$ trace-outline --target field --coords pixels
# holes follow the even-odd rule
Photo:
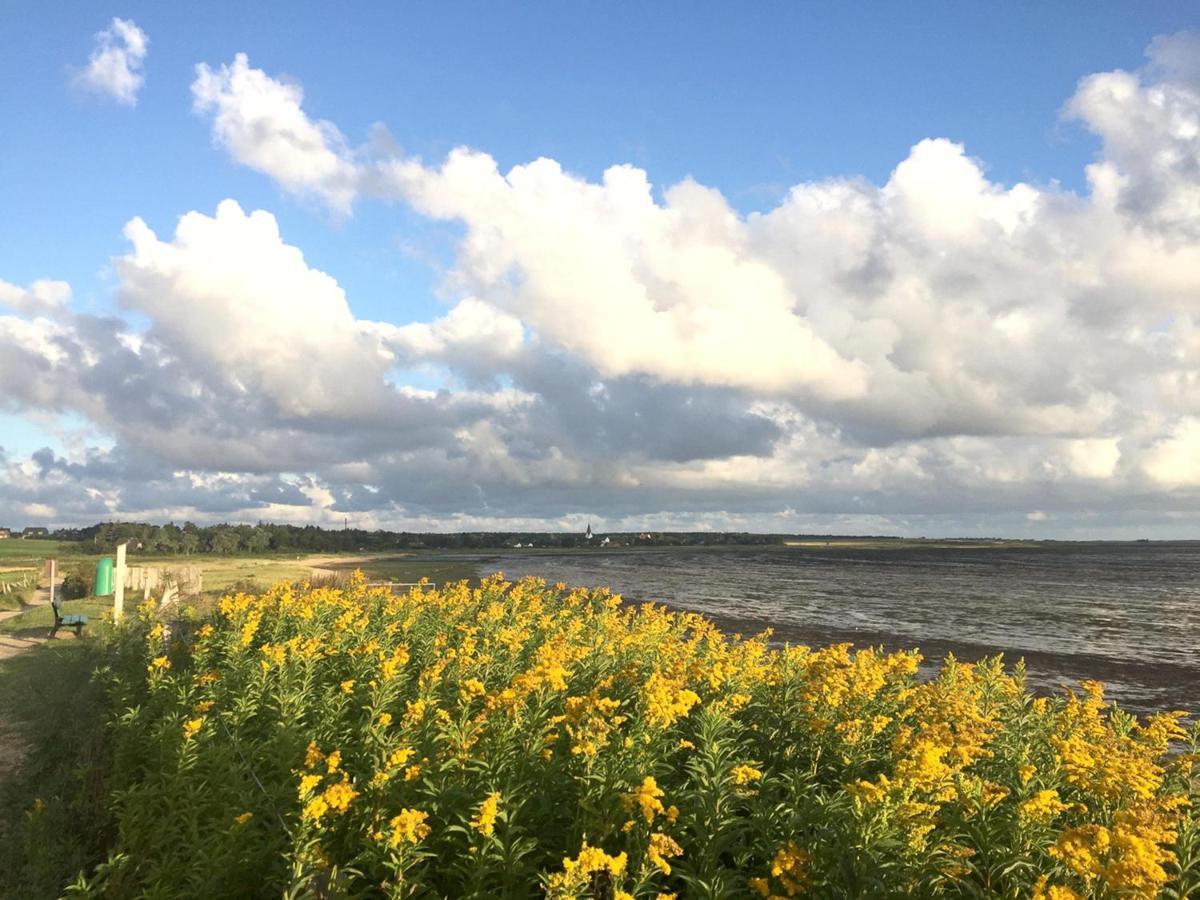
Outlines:
[[[77,554],[79,545],[71,542],[62,542],[50,540],[36,540],[6,539],[0,541],[0,569],[11,566],[25,566],[38,565],[47,558],[52,556]]]
[[[475,566],[471,561],[430,559],[417,554],[403,554],[334,556],[321,554],[297,556],[251,557],[224,557],[205,555],[169,557],[129,555],[127,565],[175,569],[198,567],[202,572],[203,596],[186,601],[201,611],[210,610],[220,596],[232,590],[263,591],[277,582],[304,582],[316,571],[333,571],[335,580],[347,578],[355,569],[364,569],[372,581],[413,583],[424,577],[435,582],[475,578]],[[77,544],[50,541],[0,541],[0,564],[0,582],[23,586],[9,594],[0,593],[0,611],[14,610],[31,597],[35,586],[47,583],[41,572],[45,559],[54,556],[59,560],[59,573],[80,570],[90,581],[98,555],[81,555]],[[37,632],[50,627],[54,617],[48,608],[35,608],[16,617],[0,620],[0,633]],[[69,601],[68,612],[87,615],[91,621],[111,617],[112,598],[91,598]],[[142,598],[136,591],[126,594],[126,609],[132,609]]]
[[[77,832],[107,837],[101,865],[77,879],[74,896],[502,897],[659,898],[672,897],[1185,897],[1200,889],[1198,730],[1185,733],[1174,714],[1138,721],[1107,704],[1098,684],[1061,697],[1036,699],[995,660],[972,666],[948,660],[934,682],[916,681],[916,653],[767,647],[763,639],[730,640],[700,616],[625,605],[610,593],[495,580],[394,594],[356,579],[342,588],[275,587],[263,593],[228,595],[210,615],[163,623],[148,608],[84,648],[102,662],[107,749],[102,784],[37,798],[21,826],[28,841],[54,842]]]

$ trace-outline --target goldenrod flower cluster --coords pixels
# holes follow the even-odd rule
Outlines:
[[[228,595],[207,620],[174,622],[165,632],[147,610],[118,633],[111,680],[114,745],[113,798],[120,842],[101,878],[121,879],[113,895],[181,896],[314,895],[335,888],[346,896],[653,898],[704,896],[1151,898],[1200,895],[1200,731],[1184,729],[1182,713],[1137,719],[1110,705],[1096,683],[1054,698],[1030,696],[1020,666],[947,660],[932,680],[919,679],[917,653],[770,645],[769,635],[731,639],[702,616],[627,604],[612,593],[497,578],[395,594],[354,581],[344,589],[279,584],[262,595]]]

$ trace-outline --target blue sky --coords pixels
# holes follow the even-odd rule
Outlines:
[[[123,4],[119,6],[11,3],[23,26],[9,31],[0,60],[0,115],[11,124],[0,138],[0,191],[10,212],[0,224],[6,274],[18,282],[49,276],[70,280],[82,300],[104,307],[112,288],[98,275],[108,257],[126,249],[119,230],[133,214],[164,230],[185,210],[211,208],[230,195],[247,207],[269,207],[318,268],[335,272],[364,316],[400,293],[424,315],[431,281],[426,266],[395,258],[389,247],[421,231],[423,223],[368,209],[334,229],[310,208],[282,202],[274,185],[213,153],[204,121],[191,114],[188,91],[196,62],[217,64],[245,51],[257,67],[301,81],[313,117],[334,117],[345,134],[360,141],[374,122],[385,122],[408,152],[435,160],[460,143],[485,149],[505,167],[545,155],[592,179],[617,161],[645,167],[656,185],[671,184],[688,175],[721,189],[740,210],[762,209],[797,181],[861,174],[880,184],[912,144],[935,135],[963,143],[997,181],[1059,182],[1077,190],[1098,142],[1079,127],[1059,122],[1059,110],[1084,73],[1140,66],[1151,37],[1200,25],[1200,5],[1193,3],[1012,3],[1002,16],[973,3],[859,4],[652,4],[632,15],[603,4],[367,4],[333,15],[327,4]],[[72,91],[67,70],[85,63],[94,35],[113,15],[135,20],[151,38],[146,83],[134,109]]]
[[[307,119],[330,121],[360,160],[376,122],[385,125],[398,146],[394,156],[436,167],[460,144],[490,155],[502,173],[543,156],[583,182],[599,184],[607,167],[624,162],[644,171],[662,205],[664,189],[687,178],[718,192],[731,214],[747,222],[782,205],[794,185],[858,179],[882,189],[916,144],[935,137],[958,143],[999,191],[1024,181],[1047,196],[1090,198],[1085,166],[1118,144],[1099,112],[1067,121],[1061,114],[1086,76],[1123,70],[1155,84],[1145,53],[1153,40],[1200,26],[1197,3],[914,4],[658,4],[643,9],[597,4],[365,4],[335,9],[323,4],[5,4],[11,27],[0,38],[0,205],[0,280],[21,287],[48,278],[70,283],[72,315],[113,316],[132,332],[154,330],[150,305],[116,301],[122,280],[109,261],[131,251],[122,227],[138,216],[165,242],[185,212],[213,215],[222,199],[273,214],[284,243],[301,249],[307,266],[336,278],[356,319],[399,326],[436,321],[468,292],[523,324],[525,333],[604,379],[648,379],[655,392],[677,383],[653,365],[619,364],[589,356],[526,308],[489,294],[462,265],[463,242],[480,226],[457,200],[453,214],[432,214],[416,200],[358,191],[350,216],[330,209],[318,191],[289,190],[285,178],[220,143],[212,115],[191,109],[196,65],[229,66],[238,52],[274,83],[301,85]],[[784,403],[863,448],[931,438],[1048,434],[1040,425],[950,424],[902,428],[881,440],[862,436],[888,429],[865,413],[831,413],[831,398],[810,399],[689,375],[677,381],[684,394],[699,384],[723,392],[702,402],[759,416],[765,404]],[[88,447],[121,453],[136,443],[81,400],[38,406],[27,400],[0,407],[0,443],[12,462],[46,445],[64,457]],[[134,106],[73,83],[114,16],[135,24],[150,39]],[[393,359],[387,383],[470,392],[482,377],[442,358]],[[644,512],[669,516],[692,506],[737,518],[783,514],[791,498],[766,502],[747,484],[744,492],[693,504],[667,490]],[[590,512],[595,482],[528,513],[540,520]],[[1190,409],[1164,411],[1159,435],[1139,432],[1139,446],[1167,446],[1190,427]],[[393,516],[475,513],[396,495]],[[510,364],[483,377],[493,391],[534,377]],[[1039,528],[1054,516],[1029,518],[1025,496],[1005,513]],[[365,462],[348,450],[321,463],[345,468]],[[894,494],[871,515],[894,515],[907,501]],[[948,513],[925,499],[913,502],[912,515]],[[1179,311],[1168,298],[1154,307],[1158,322]],[[1087,439],[1127,433],[1110,421]],[[174,472],[197,468],[195,459],[163,465]],[[212,470],[237,473],[238,466],[213,458]],[[613,518],[638,514],[634,502],[610,513]],[[71,431],[75,445],[56,434],[55,422]],[[131,512],[176,509],[167,501]],[[329,489],[333,475],[307,473]],[[40,503],[31,487],[21,502]]]

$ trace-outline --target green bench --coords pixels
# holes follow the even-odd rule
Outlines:
[[[76,637],[80,637],[83,628],[88,622],[88,616],[78,614],[62,615],[61,601],[56,595],[51,603],[54,619],[54,624],[50,632],[49,638],[55,637],[57,631],[62,627],[74,629]]]

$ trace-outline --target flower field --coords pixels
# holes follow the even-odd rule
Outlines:
[[[496,577],[471,590],[466,583],[396,595],[355,582],[345,589],[279,585],[260,596],[228,595],[211,618],[161,624],[148,609],[115,634],[106,680],[113,704],[111,793],[118,833],[110,859],[74,889],[80,894],[117,897],[749,897],[1186,897],[1200,893],[1200,735],[1171,714],[1140,721],[1106,704],[1098,684],[1053,699],[1033,697],[997,659],[969,666],[949,659],[932,682],[917,681],[918,655],[842,647],[769,649],[764,638],[727,638],[701,616],[626,605],[612,594]]]

